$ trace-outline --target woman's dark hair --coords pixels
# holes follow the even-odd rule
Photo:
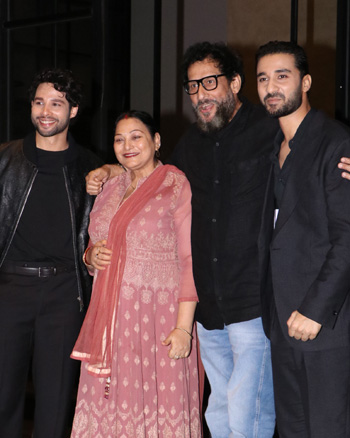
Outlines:
[[[154,120],[152,116],[148,113],[143,111],[135,110],[130,110],[120,114],[117,118],[115,122],[115,128],[119,122],[124,119],[133,118],[135,118],[141,121],[147,128],[152,138],[154,138],[155,134],[159,132],[157,128]]]
[[[81,105],[82,101],[82,87],[81,83],[76,80],[70,70],[66,70],[58,68],[46,68],[39,73],[35,76],[29,89],[29,95],[30,101],[33,101],[35,97],[36,91],[39,85],[43,83],[51,83],[56,90],[65,93],[65,96],[71,107],[76,107]]]
[[[268,55],[279,54],[288,54],[293,55],[295,62],[295,66],[300,72],[301,79],[302,78],[309,73],[309,68],[307,56],[303,48],[295,43],[286,41],[271,41],[261,46],[260,46],[256,54],[256,66],[261,58]]]
[[[188,82],[188,70],[190,66],[196,62],[205,60],[206,59],[212,60],[217,66],[221,73],[225,75],[230,82],[237,74],[241,77],[242,87],[244,82],[244,72],[242,59],[237,53],[222,42],[213,43],[207,42],[201,42],[192,45],[185,52],[182,65],[183,82]]]

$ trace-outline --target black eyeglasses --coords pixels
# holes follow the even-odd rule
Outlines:
[[[207,76],[203,78],[196,80],[192,80],[188,81],[183,84],[185,90],[187,94],[192,95],[198,93],[200,83],[202,85],[205,90],[210,91],[214,90],[218,87],[218,82],[217,78],[223,76],[225,76],[225,74],[217,74],[219,75],[215,75]]]

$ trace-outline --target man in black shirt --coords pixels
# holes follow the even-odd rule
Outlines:
[[[192,194],[192,243],[194,276],[199,298],[196,315],[202,361],[212,389],[206,413],[206,420],[213,438],[236,437],[248,437],[271,438],[274,432],[275,422],[269,342],[264,334],[261,319],[257,250],[256,244],[260,225],[260,218],[269,165],[269,157],[277,127],[275,122],[265,116],[261,108],[255,107],[239,95],[244,78],[242,63],[237,55],[222,44],[198,43],[188,49],[184,57],[183,70],[185,91],[190,95],[197,121],[181,139],[172,156],[172,163],[184,171],[191,184]]]
[[[95,155],[75,143],[68,131],[70,121],[77,115],[81,99],[81,88],[69,71],[56,69],[42,71],[34,80],[31,89],[31,116],[35,131],[22,140],[13,141],[0,146],[0,383],[0,436],[8,438],[22,438],[23,411],[28,371],[32,361],[33,379],[35,390],[35,415],[34,426],[36,438],[63,438],[69,435],[69,416],[72,406],[72,392],[78,376],[79,365],[69,357],[82,323],[84,306],[88,304],[91,291],[91,280],[82,259],[88,240],[87,228],[93,197],[85,193],[85,174],[102,163]]]

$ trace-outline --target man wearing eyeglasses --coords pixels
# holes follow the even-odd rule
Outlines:
[[[211,388],[211,392],[205,416],[212,438],[270,438],[274,435],[275,421],[270,353],[270,346],[262,328],[258,280],[258,261],[256,245],[269,165],[269,157],[277,127],[276,122],[266,117],[262,109],[254,106],[239,95],[244,79],[243,66],[240,58],[225,45],[203,42],[189,47],[184,56],[183,73],[185,91],[189,94],[197,121],[181,139],[172,156],[172,163],[184,171],[191,184],[192,194],[192,243],[194,276],[199,297],[198,309],[196,315],[202,360]]]

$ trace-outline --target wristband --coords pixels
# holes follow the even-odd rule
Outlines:
[[[193,338],[193,337],[190,332],[189,333],[186,329],[179,327],[174,328],[180,330],[181,330],[188,334],[189,335],[192,340]]]
[[[87,248],[84,253],[82,258],[83,262],[86,266],[93,266],[87,262],[86,258],[88,253],[92,247],[91,246]]]

